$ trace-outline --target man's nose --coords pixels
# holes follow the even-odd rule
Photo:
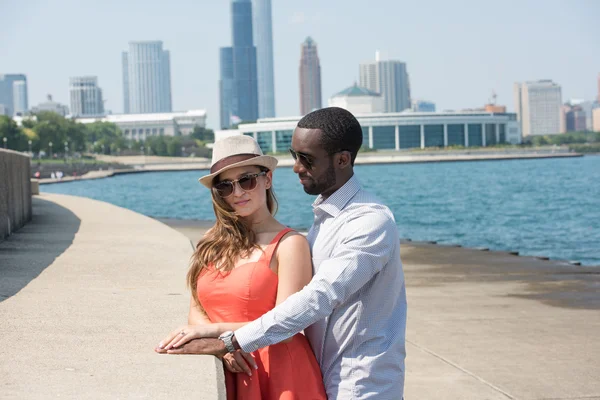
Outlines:
[[[294,159],[293,170],[294,173],[298,174],[302,172],[306,172],[306,170],[305,168],[299,160],[299,158],[295,158],[297,159]]]

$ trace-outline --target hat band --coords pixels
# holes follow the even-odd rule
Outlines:
[[[210,173],[212,174],[230,165],[257,157],[261,156],[257,154],[237,154],[230,156],[226,157],[213,164],[210,169]]]

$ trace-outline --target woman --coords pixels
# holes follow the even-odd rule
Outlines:
[[[215,143],[211,173],[201,178],[200,182],[211,190],[216,222],[197,245],[188,274],[188,284],[192,291],[188,321],[189,325],[174,330],[161,344],[161,348],[177,347],[195,338],[204,337],[216,337],[227,331],[233,331],[262,315],[306,285],[312,277],[312,266],[309,246],[305,238],[277,221],[273,216],[277,206],[272,187],[272,174],[277,164],[277,158],[263,155],[257,142],[249,136],[233,136]],[[277,399],[282,400],[326,399],[319,367],[306,338],[300,333],[284,342],[258,350],[252,354],[257,364],[254,374],[244,374],[242,368],[230,353],[223,357],[228,399]]]

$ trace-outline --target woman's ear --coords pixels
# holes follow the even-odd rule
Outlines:
[[[265,184],[266,188],[266,189],[270,189],[272,186],[272,171],[269,170],[269,172],[268,170],[265,176],[266,180]]]

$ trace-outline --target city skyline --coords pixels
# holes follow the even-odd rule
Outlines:
[[[297,74],[297,45],[308,35],[318,38],[323,77],[323,97],[327,98],[357,79],[357,65],[367,59],[378,49],[389,59],[400,59],[410,67],[411,96],[436,102],[438,110],[481,107],[493,89],[498,93],[498,102],[513,110],[512,87],[513,82],[550,78],[562,85],[564,98],[581,98],[592,100],[598,95],[596,83],[600,55],[593,51],[597,35],[593,17],[600,11],[600,5],[590,2],[567,6],[557,2],[548,2],[541,10],[534,1],[524,2],[509,1],[499,10],[473,1],[459,10],[444,2],[435,3],[439,13],[430,15],[431,5],[386,3],[382,7],[365,9],[357,3],[336,1],[325,3],[309,1],[300,4],[272,4],[277,114],[281,116],[297,114],[299,108]],[[122,112],[122,80],[118,54],[130,39],[161,39],[172,54],[173,110],[204,108],[208,111],[210,127],[218,127],[218,48],[229,43],[229,3],[198,4],[175,1],[168,9],[155,1],[143,5],[107,3],[97,10],[98,18],[86,22],[73,16],[89,12],[89,5],[61,0],[60,7],[34,3],[40,11],[32,14],[18,12],[25,4],[9,0],[4,6],[0,34],[15,39],[0,43],[0,54],[11,54],[0,62],[0,72],[23,72],[28,78],[30,104],[40,103],[51,92],[59,102],[68,103],[68,76],[97,75],[102,82],[107,109],[115,113]],[[57,35],[66,35],[73,29],[84,29],[91,33],[84,38],[74,37],[72,45],[63,49],[41,33],[50,29]],[[584,64],[575,58],[557,57],[562,41],[574,35],[580,36],[575,50],[590,57]],[[340,26],[351,26],[356,19],[370,28],[338,31],[331,28],[331,18]],[[133,26],[125,15],[135,9],[146,24]],[[418,40],[397,42],[396,37],[408,37],[419,31]],[[111,21],[111,31],[99,29],[102,19]],[[499,33],[496,39],[479,33],[487,30]],[[202,25],[195,22],[194,15],[203,15]],[[558,27],[551,22],[559,18],[566,23]],[[84,56],[74,57],[73,46]],[[400,14],[403,24],[394,24]],[[518,7],[522,12],[514,14],[513,9]],[[189,8],[185,14],[179,10],[183,7]],[[430,28],[422,30],[425,20]],[[578,22],[567,27],[569,20]],[[493,12],[495,19],[486,18]]]

